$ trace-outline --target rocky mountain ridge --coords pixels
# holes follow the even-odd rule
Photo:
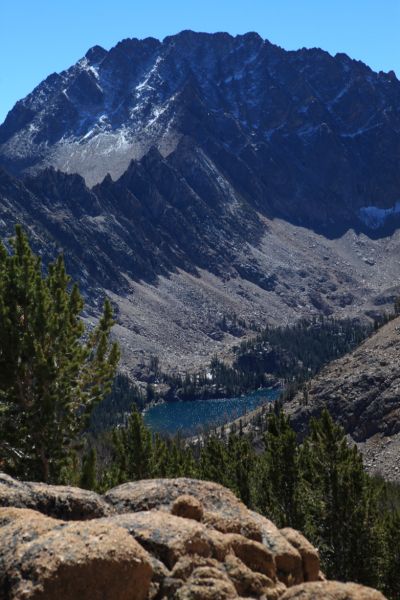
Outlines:
[[[381,209],[391,209],[399,198],[399,181],[395,169],[400,123],[400,84],[393,73],[375,73],[365,65],[342,54],[333,57],[319,49],[288,52],[270,43],[254,33],[233,37],[225,33],[207,34],[184,31],[161,42],[152,38],[124,40],[108,51],[96,46],[67,71],[50,76],[11,110],[0,130],[0,160],[14,172],[51,165],[66,172],[81,173],[90,185],[101,181],[108,172],[115,178],[124,173],[132,159],[138,160],[155,145],[167,157],[185,135],[213,161],[219,174],[228,174],[239,192],[252,198],[254,205],[303,223],[333,228],[332,218],[340,213],[344,223],[335,222],[338,229],[353,221],[357,209],[374,206]],[[373,213],[357,213],[361,223],[366,220],[374,226]],[[297,214],[305,200],[307,204],[307,213]]]
[[[359,585],[327,582],[319,570],[318,551],[298,532],[289,528],[279,530],[267,519],[249,510],[228,490],[217,484],[189,479],[161,480],[147,480],[124,484],[107,492],[104,496],[76,488],[19,482],[6,475],[0,475],[0,599],[5,600],[53,599],[154,600],[230,600],[236,598],[257,598],[261,600],[314,600],[330,598],[334,600],[385,600],[379,592]]]

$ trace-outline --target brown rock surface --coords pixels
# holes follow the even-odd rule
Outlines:
[[[29,487],[35,499],[36,506],[32,508],[48,515],[65,520],[83,520],[97,518],[111,514],[113,509],[105,502],[101,496],[94,492],[69,486],[55,486],[38,483],[28,483]]]
[[[34,501],[31,491],[26,483],[17,480],[4,473],[0,473],[0,506],[11,506],[21,508],[29,508],[31,503]]]
[[[168,480],[154,479],[128,483],[114,488],[105,494],[106,499],[118,513],[157,509],[170,510],[177,498],[183,494],[192,496],[200,501],[204,508],[204,522],[213,528],[224,533],[239,533],[245,537],[260,541],[273,555],[275,559],[279,578],[286,583],[290,580],[297,584],[304,581],[302,569],[302,559],[297,549],[289,543],[272,522],[247,508],[231,491],[218,484],[186,478],[179,478]]]
[[[293,585],[304,581],[303,564],[299,551],[292,545],[272,522],[255,512],[249,511],[254,521],[259,527],[262,534],[262,543],[274,554],[276,565],[278,578],[287,585]]]
[[[12,506],[22,508],[31,508],[47,515],[65,520],[85,520],[109,515],[113,512],[112,507],[99,495],[94,492],[70,486],[57,486],[34,482],[22,483],[0,472],[0,506]]]
[[[48,600],[102,600],[106,598],[118,600],[144,600],[147,596],[152,575],[152,569],[148,555],[123,529],[103,524],[99,521],[65,523],[45,516],[32,510],[25,509],[1,508],[0,513],[0,520],[2,524],[0,528],[0,597],[9,600],[29,600],[42,598]]]
[[[260,542],[262,541],[262,535],[260,527],[257,525],[251,517],[246,517],[244,514],[241,519],[223,516],[220,512],[212,512],[208,511],[204,513],[202,521],[209,526],[223,533],[238,533],[250,539],[253,539]]]
[[[290,588],[281,596],[281,600],[385,600],[385,597],[379,592],[370,588],[352,583],[343,583],[330,581],[328,582],[318,582],[306,583]]]
[[[186,582],[180,587],[175,596],[176,600],[230,600],[238,597],[235,587],[226,574],[214,567],[206,566],[202,567],[197,567],[192,573]]]
[[[224,535],[205,526],[193,520],[181,518],[162,511],[153,510],[119,515],[104,519],[100,521],[124,528],[147,550],[165,564],[168,568],[172,568],[181,556],[194,554],[205,557],[214,557],[221,561],[230,550],[229,540]]]
[[[240,596],[246,596],[255,597],[264,596],[268,600],[275,600],[279,598],[287,587],[282,583],[274,581],[267,576],[259,572],[252,570],[236,556],[228,555],[225,560],[224,565],[225,570]]]
[[[229,546],[237,557],[248,567],[253,571],[263,574],[271,578],[275,579],[276,575],[275,561],[273,555],[263,544],[253,540],[249,540],[238,534],[228,534],[224,537],[229,540]]]
[[[280,533],[284,535],[288,542],[298,550],[302,558],[304,581],[317,581],[319,577],[319,556],[316,549],[301,533],[294,529],[290,528],[285,528],[280,530]]]
[[[280,531],[267,519],[249,510],[228,490],[216,484],[188,479],[150,480],[119,486],[102,497],[74,488],[17,482],[9,477],[0,475],[0,501],[8,506],[0,507],[0,600],[230,600],[235,598],[264,600],[325,598],[329,600],[383,600],[382,595],[367,588],[321,581],[317,551],[300,533],[289,528]],[[44,515],[43,511],[64,515],[63,520]],[[28,505],[40,507],[43,512],[24,507]],[[97,513],[111,515],[88,519]],[[312,579],[319,580],[312,583],[301,583]]]
[[[182,580],[186,580],[190,577],[194,570],[200,567],[213,567],[219,569],[223,572],[223,563],[220,562],[213,558],[208,558],[197,555],[185,555],[180,558],[174,566],[171,572],[171,576],[178,579]]]
[[[216,483],[187,478],[177,478],[175,479],[152,479],[126,483],[109,490],[104,497],[119,513],[134,512],[164,508],[170,510],[173,502],[183,495],[199,499],[205,511],[223,512],[224,516],[240,518],[247,509],[230,490]]]
[[[196,498],[192,496],[188,495],[182,495],[177,498],[172,504],[171,513],[174,515],[195,520],[200,521],[202,520],[204,511],[201,502]]]
[[[172,571],[172,577],[183,580],[188,580],[194,571],[200,567],[211,567],[218,569],[221,573],[226,573],[233,584],[240,597],[244,596],[257,597],[264,596],[268,600],[274,600],[280,597],[280,596],[287,587],[283,584],[274,580],[259,572],[253,571],[241,561],[238,557],[233,554],[228,554],[223,563],[211,558],[207,558],[196,556],[182,556],[175,565]]]

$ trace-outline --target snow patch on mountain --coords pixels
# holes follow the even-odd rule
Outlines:
[[[400,213],[400,201],[397,201],[393,207],[385,209],[374,206],[368,206],[359,208],[359,216],[362,221],[366,225],[371,229],[377,229],[383,226],[389,217]]]

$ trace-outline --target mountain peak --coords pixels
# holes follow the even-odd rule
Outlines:
[[[319,49],[303,50],[287,52],[265,41],[255,31],[233,36],[225,32],[207,33],[186,30],[160,41],[154,38],[122,40],[108,52],[100,46],[93,46],[80,62],[60,74],[50,76],[28,96],[16,104],[0,129],[0,161],[14,172],[36,171],[49,164],[61,170],[80,173],[90,186],[102,181],[108,171],[115,180],[126,170],[131,160],[139,160],[154,146],[164,158],[172,153],[182,137],[188,136],[199,146],[222,146],[224,151],[253,162],[245,167],[254,171],[255,160],[268,188],[273,184],[274,196],[281,198],[280,209],[286,214],[298,213],[302,200],[292,200],[305,191],[300,181],[317,181],[319,172],[324,181],[307,194],[313,207],[311,218],[322,222],[338,206],[344,206],[342,218],[349,219],[351,211],[366,206],[379,206],[376,189],[385,189],[385,204],[391,205],[398,200],[398,173],[389,173],[393,160],[377,149],[382,145],[382,127],[386,130],[385,140],[396,138],[400,125],[400,83],[391,75],[378,77],[368,68],[342,54],[333,56]],[[302,191],[288,190],[286,175],[279,180],[278,170],[292,174],[293,186]],[[339,181],[352,182],[352,198],[350,204]],[[331,178],[333,163],[338,168],[334,183]],[[331,194],[339,195],[343,200],[327,201]],[[372,165],[376,180],[372,182],[370,174]],[[329,193],[321,192],[328,186]]]
[[[98,65],[103,59],[107,54],[107,50],[106,50],[102,47],[98,45],[96,45],[89,49],[85,55],[85,57],[91,65]]]

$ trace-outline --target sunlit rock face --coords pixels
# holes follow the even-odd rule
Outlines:
[[[319,553],[299,532],[292,529],[279,530],[271,521],[249,510],[227,489],[218,484],[186,478],[145,480],[124,484],[107,492],[104,496],[71,487],[19,482],[4,474],[0,475],[0,596],[11,600],[76,600],[102,599],[107,600],[232,600],[236,599],[285,600],[290,598],[346,600],[385,600],[379,592],[358,585],[327,582],[319,569]],[[103,517],[99,513],[99,505],[107,508]],[[80,510],[72,515],[71,506]]]

